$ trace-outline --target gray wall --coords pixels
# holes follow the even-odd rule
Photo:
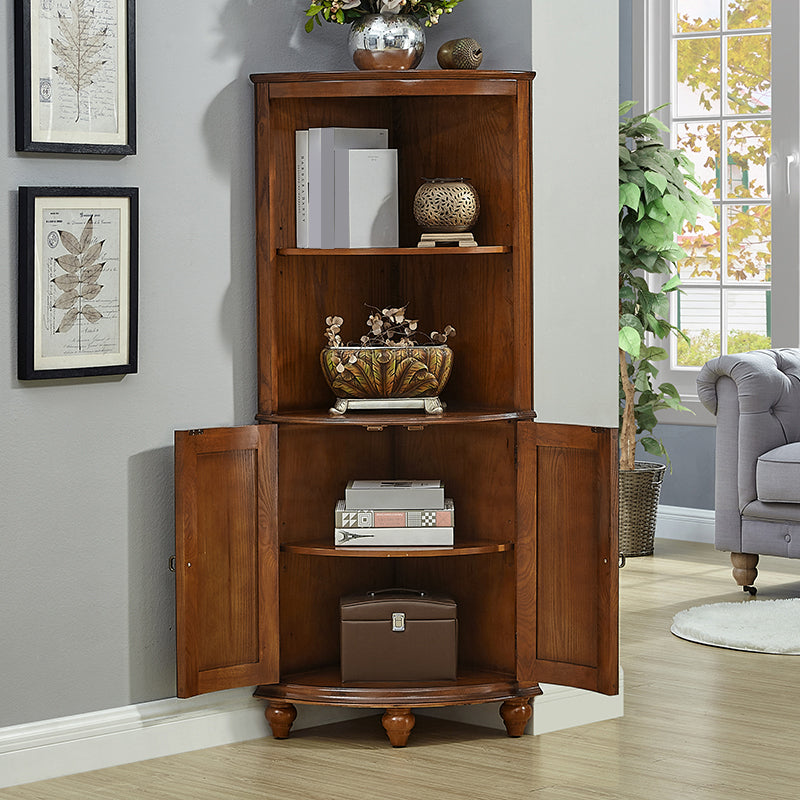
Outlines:
[[[659,424],[653,434],[664,442],[672,468],[665,473],[659,502],[664,505],[703,509],[714,509],[715,430],[715,426]],[[652,456],[641,449],[637,448],[636,460],[653,461],[667,463],[665,458]]]
[[[0,348],[0,439],[2,450],[0,561],[0,727],[174,696],[174,583],[166,563],[173,550],[172,430],[249,423],[255,411],[254,279],[251,72],[350,69],[343,28],[331,26],[304,34],[301,0],[173,0],[167,4],[140,0],[137,5],[138,155],[122,158],[23,155],[13,151],[13,3],[0,4],[0,30],[4,31],[6,79],[0,85],[0,103],[7,121],[1,129],[0,256],[7,266],[0,276],[5,347]],[[122,378],[21,383],[16,380],[16,190],[19,185],[136,186],[140,188],[140,373]],[[531,4],[521,0],[467,1],[430,33],[423,67],[436,67],[435,51],[443,40],[472,34],[485,46],[485,68],[531,68]]]

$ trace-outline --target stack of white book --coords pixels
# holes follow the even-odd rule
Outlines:
[[[327,127],[296,131],[296,240],[299,248],[397,247],[398,241],[397,151],[388,147],[388,130],[381,128],[351,128]]]
[[[335,546],[377,546],[386,547],[401,546],[453,546],[454,508],[452,499],[444,497],[444,484],[437,480],[410,481],[402,480],[375,481],[367,480],[355,480],[348,483],[345,492],[345,499],[338,501],[335,512]]]

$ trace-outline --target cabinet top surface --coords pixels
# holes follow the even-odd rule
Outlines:
[[[536,73],[531,71],[467,70],[436,70],[391,71],[387,70],[342,71],[338,72],[295,72],[251,74],[250,78],[253,83],[300,82],[359,81],[393,81],[416,82],[430,80],[484,81],[491,80],[503,80],[532,81]]]

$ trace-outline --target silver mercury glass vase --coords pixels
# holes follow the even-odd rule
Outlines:
[[[362,70],[405,70],[414,69],[420,62],[424,53],[425,35],[423,27],[413,15],[396,15],[366,14],[352,23],[348,39],[349,48],[356,67]]]

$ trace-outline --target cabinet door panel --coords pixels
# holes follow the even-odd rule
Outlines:
[[[178,696],[184,697],[229,688],[278,681],[278,581],[276,527],[276,426],[267,425],[176,433],[176,589]]]
[[[518,425],[518,515],[521,536],[517,547],[518,573],[518,680],[564,684],[611,694],[618,693],[618,548],[617,463],[616,429],[524,422]]]

